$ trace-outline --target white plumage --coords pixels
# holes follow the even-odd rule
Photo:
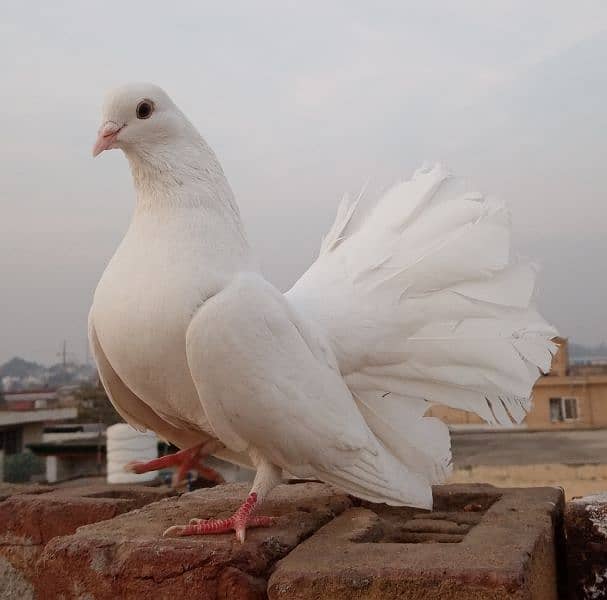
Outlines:
[[[395,185],[364,212],[360,200],[344,198],[316,261],[289,292],[283,295],[262,277],[247,243],[232,194],[214,153],[161,89],[141,83],[115,91],[106,103],[104,130],[116,136],[108,147],[122,147],[129,159],[137,191],[137,204],[130,228],[99,283],[90,317],[91,338],[103,382],[119,412],[134,426],[152,429],[183,448],[207,439],[218,439],[226,448],[218,454],[238,462],[252,462],[259,471],[253,489],[262,498],[278,480],[281,470],[303,477],[318,477],[362,498],[399,505],[431,506],[431,484],[443,481],[450,468],[449,433],[442,421],[424,416],[432,402],[475,412],[491,423],[520,422],[528,409],[532,387],[540,372],[549,370],[555,332],[534,309],[535,266],[511,261],[509,213],[503,205],[467,189],[465,183],[439,166],[418,170],[410,180]],[[139,123],[134,108],[144,99],[152,100],[155,113]]]

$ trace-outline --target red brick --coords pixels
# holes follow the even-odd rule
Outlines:
[[[607,494],[602,494],[576,499],[567,503],[565,514],[565,525],[569,587],[570,597],[579,600],[607,598]]]
[[[398,599],[518,599],[551,600],[557,598],[557,559],[555,543],[563,510],[563,492],[557,488],[502,489],[485,486],[438,486],[435,490],[435,513],[406,508],[394,508],[366,503],[346,511],[301,544],[279,563],[269,581],[269,599]]]
[[[232,484],[164,500],[101,522],[87,525],[65,535],[63,530],[77,526],[74,516],[103,518],[146,504],[157,490],[144,490],[144,496],[126,498],[125,488],[53,490],[37,495],[14,496],[0,505],[0,519],[11,525],[12,548],[18,547],[18,534],[33,553],[23,563],[37,590],[37,598],[147,598],[260,599],[347,598],[485,599],[517,598],[549,600],[557,597],[556,539],[563,512],[563,492],[552,488],[510,490],[483,486],[440,486],[435,489],[435,509],[432,513],[405,508],[393,508],[353,500],[323,484],[311,482],[280,486],[269,498],[262,512],[280,517],[272,529],[251,529],[243,546],[231,534],[162,539],[162,531],[171,525],[183,523],[193,517],[221,517],[230,515],[246,495],[247,485]],[[0,596],[33,598],[33,588],[6,562],[0,565],[0,578],[7,574]],[[57,523],[42,523],[38,517],[39,511]],[[15,507],[13,520],[2,505]],[[36,553],[41,554],[34,572],[32,566]]]
[[[104,522],[80,528],[74,535],[54,539],[46,547],[39,561],[40,599],[93,597],[97,600],[121,598],[148,598],[251,599],[265,598],[266,579],[274,563],[287,554],[304,539],[351,505],[351,499],[323,484],[310,482],[278,486],[264,504],[262,513],[280,517],[271,529],[250,529],[245,544],[238,543],[233,533],[179,538],[162,538],[162,532],[171,525],[182,524],[195,517],[202,518],[229,516],[245,498],[248,488],[246,484],[230,484],[186,494],[177,499],[168,499]]]
[[[0,502],[1,502],[12,496],[27,494],[38,494],[47,493],[54,490],[55,488],[50,486],[39,484],[20,484],[0,483]]]
[[[140,486],[113,486],[99,484],[85,487],[56,488],[36,485],[16,486],[1,486],[0,491],[0,519],[0,559],[4,560],[2,570],[16,571],[27,581],[34,579],[36,562],[45,545],[54,537],[71,534],[80,526],[111,518],[172,494],[168,488],[156,488]],[[0,581],[0,597],[9,581],[5,576]]]

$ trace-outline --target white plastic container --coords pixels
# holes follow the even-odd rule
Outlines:
[[[140,474],[125,471],[125,465],[133,461],[148,461],[158,457],[158,441],[155,433],[150,431],[142,433],[134,429],[124,422],[107,427],[107,481],[112,484],[127,483],[140,483],[153,480],[157,475],[156,471]]]

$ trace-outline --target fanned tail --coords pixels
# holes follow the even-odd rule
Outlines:
[[[443,424],[423,415],[432,402],[477,413],[488,422],[506,425],[521,422],[530,407],[531,388],[542,371],[548,372],[555,347],[551,340],[557,333],[534,308],[536,265],[512,261],[510,247],[510,214],[503,204],[467,189],[466,183],[440,166],[418,170],[410,180],[397,184],[384,194],[365,217],[359,207],[361,197],[343,199],[332,227],[323,241],[319,257],[288,294],[289,300],[324,329],[332,343],[341,371],[371,429],[396,457],[436,481],[443,479],[449,468],[449,437]]]

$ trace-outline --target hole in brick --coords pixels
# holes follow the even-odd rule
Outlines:
[[[454,493],[443,495],[435,496],[434,503],[434,511],[446,511],[485,512],[497,501],[501,498],[501,494],[493,493],[490,491],[475,494],[465,493]]]
[[[323,483],[321,480],[313,479],[307,479],[289,478],[285,483],[289,485],[294,485],[312,483],[318,483],[322,484]]]
[[[136,500],[140,498],[140,495],[133,491],[121,490],[108,490],[104,491],[96,492],[91,493],[83,494],[83,497],[90,498],[115,499]]]
[[[467,494],[453,494],[447,498],[447,503],[443,497],[441,502],[434,502],[443,510],[423,511],[407,507],[393,507],[368,503],[363,503],[365,507],[376,513],[379,518],[378,524],[370,530],[364,532],[351,540],[356,543],[460,543],[474,526],[480,523],[485,513],[501,496],[494,494],[471,495]]]
[[[35,484],[34,485],[22,484],[6,484],[0,483],[0,503],[14,496],[23,495],[40,495],[50,493],[56,489],[54,487]]]
[[[411,533],[404,532],[392,539],[381,540],[384,542],[399,543],[459,543],[464,539],[465,535],[431,533]]]

